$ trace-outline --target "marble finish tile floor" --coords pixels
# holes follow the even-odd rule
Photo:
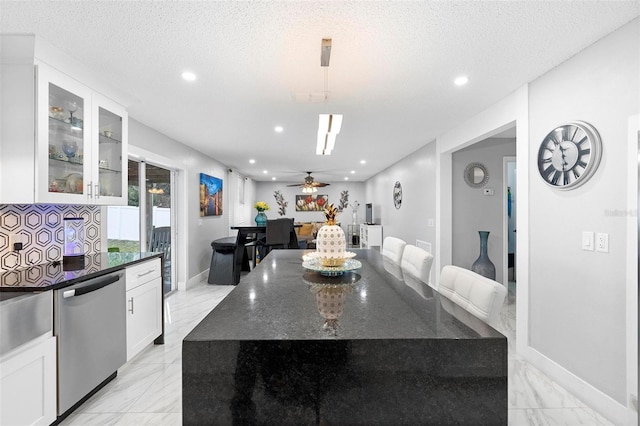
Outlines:
[[[235,286],[209,285],[204,281],[184,291],[171,293],[165,301],[165,344],[149,346],[119,370],[116,378],[93,396],[60,424],[64,426],[73,425],[182,425],[181,406],[181,347],[183,339]],[[509,339],[509,425],[612,425],[608,421],[535,368],[515,353],[515,285],[511,282],[498,329]]]

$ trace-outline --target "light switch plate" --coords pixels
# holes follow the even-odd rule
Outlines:
[[[609,234],[605,233],[597,233],[596,236],[596,251],[601,252],[608,253],[609,251]]]
[[[582,234],[582,244],[581,246],[583,250],[593,251],[594,249],[594,232],[588,231],[583,231]]]

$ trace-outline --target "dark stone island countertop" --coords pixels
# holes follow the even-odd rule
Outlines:
[[[66,265],[61,261],[46,263],[23,268],[4,271],[0,272],[0,292],[27,292],[53,290],[59,289],[82,281],[118,270],[130,265],[148,260],[155,257],[162,257],[162,253],[146,252],[136,253],[101,253],[84,255],[84,263],[81,267]]]
[[[183,339],[183,424],[382,424],[507,424],[507,341],[504,336],[477,318],[440,301],[441,296],[430,287],[403,275],[399,267],[384,260],[377,250],[354,250],[362,267],[338,277],[327,277],[302,267],[302,250],[274,250],[214,309]]]

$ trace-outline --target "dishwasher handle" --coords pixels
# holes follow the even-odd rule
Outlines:
[[[102,288],[119,280],[121,275],[111,275],[105,277],[96,279],[91,283],[85,286],[63,292],[63,298],[68,298],[76,296],[79,296],[96,291]]]

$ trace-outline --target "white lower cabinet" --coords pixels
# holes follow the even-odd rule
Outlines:
[[[360,248],[370,248],[373,246],[377,246],[381,249],[382,243],[382,225],[376,225],[360,224]]]
[[[127,290],[126,294],[127,312],[126,328],[127,332],[127,362],[152,342],[162,333],[162,284],[160,259],[156,259],[126,268],[126,282]]]
[[[7,354],[0,362],[0,425],[48,425],[56,421],[56,338],[52,336],[38,338],[36,341],[24,345]]]

